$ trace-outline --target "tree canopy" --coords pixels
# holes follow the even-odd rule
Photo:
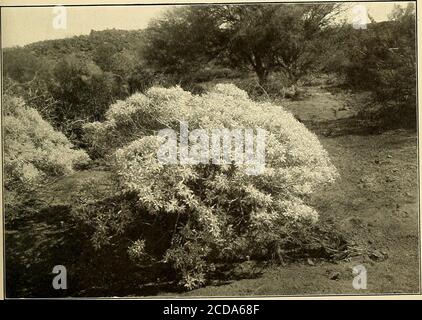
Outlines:
[[[166,72],[172,73],[182,73],[202,67],[205,62],[212,61],[243,69],[247,68],[253,70],[257,75],[261,83],[265,82],[269,74],[274,71],[281,71],[294,83],[312,67],[316,60],[315,54],[319,47],[320,42],[333,19],[343,8],[341,4],[270,4],[266,5],[232,5],[194,6],[179,8],[170,12],[160,19],[155,21],[150,25],[145,34],[146,41],[144,56],[147,61]]]

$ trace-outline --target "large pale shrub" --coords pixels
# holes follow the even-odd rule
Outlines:
[[[144,94],[135,94],[124,101],[120,101],[112,105],[106,114],[106,122],[89,124],[85,128],[94,152],[108,157],[113,165],[119,192],[112,197],[96,202],[91,201],[77,211],[77,216],[92,228],[92,238],[96,247],[120,248],[125,247],[131,260],[141,265],[156,262],[163,262],[171,265],[178,273],[182,284],[189,288],[203,284],[213,262],[251,258],[264,258],[279,255],[303,241],[307,241],[304,232],[316,224],[318,220],[318,213],[306,203],[307,196],[336,178],[337,173],[328,156],[315,135],[280,106],[251,101],[246,93],[233,85],[218,85],[208,93],[199,96],[190,94],[178,87],[167,89],[154,87]],[[266,129],[266,162],[264,171],[257,175],[249,175],[242,166],[233,164],[220,166],[211,164],[185,165],[160,163],[157,159],[157,151],[162,140],[156,136],[159,129],[170,128],[179,131],[180,120],[189,123],[189,129],[241,128]]]
[[[6,220],[10,222],[25,201],[30,201],[30,194],[42,183],[46,183],[48,179],[72,173],[75,165],[83,164],[90,158],[84,151],[72,149],[72,145],[62,133],[55,131],[49,123],[42,119],[38,111],[25,105],[22,99],[4,94],[2,103],[3,117],[4,179],[4,184],[6,208]]]

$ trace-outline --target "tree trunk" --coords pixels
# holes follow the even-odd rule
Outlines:
[[[256,68],[256,70],[255,70],[258,77],[259,84],[264,87],[267,82],[268,78],[268,76],[269,72],[263,68],[262,67],[260,68]]]
[[[254,59],[252,59],[252,64],[256,73],[258,77],[259,83],[263,88],[267,82],[269,71],[265,68],[260,56],[259,55],[254,53]]]

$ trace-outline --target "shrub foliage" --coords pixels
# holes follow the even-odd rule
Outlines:
[[[72,145],[62,133],[55,131],[51,125],[43,119],[36,110],[25,105],[24,100],[8,95],[3,95],[4,151],[4,178],[6,210],[6,221],[12,221],[19,213],[20,207],[31,199],[31,194],[39,184],[48,182],[49,178],[70,174],[74,166],[84,164],[89,158],[84,151],[72,149]]]
[[[80,220],[91,228],[93,244],[98,248],[121,248],[123,243],[127,248],[127,255],[137,264],[160,262],[172,266],[176,271],[182,285],[190,289],[203,284],[215,261],[244,259],[248,257],[264,258],[281,252],[296,240],[292,230],[303,230],[303,225],[313,225],[318,219],[318,213],[306,204],[306,198],[313,190],[333,181],[337,174],[325,151],[314,134],[281,107],[266,103],[257,103],[250,100],[245,92],[230,84],[220,84],[204,95],[194,95],[177,87],[168,89],[155,87],[143,94],[136,94],[111,106],[106,115],[107,120],[86,125],[87,136],[97,154],[107,155],[112,162],[119,192],[111,198],[87,202],[74,212]],[[179,121],[188,122],[189,129],[240,128],[261,128],[267,130],[266,147],[266,166],[262,175],[250,176],[238,165],[170,165],[160,163],[157,159],[157,151],[161,141],[156,134],[157,130],[167,128],[179,129]]]
[[[417,87],[416,66],[416,11],[413,3],[409,3],[407,7],[396,6],[390,15],[388,21],[377,22],[373,21],[366,30],[354,30],[350,27],[344,30],[338,41],[344,47],[330,59],[333,70],[339,71],[345,75],[346,85],[353,89],[371,91],[371,99],[361,110],[361,116],[376,121],[382,128],[402,127],[416,129],[417,120],[416,91]]]

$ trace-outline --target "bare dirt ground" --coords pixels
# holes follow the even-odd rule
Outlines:
[[[311,87],[306,97],[299,101],[276,101],[292,113],[319,136],[320,140],[340,173],[340,177],[335,184],[315,193],[310,201],[319,212],[321,218],[335,221],[340,227],[345,236],[363,250],[361,255],[335,263],[313,260],[290,263],[282,266],[273,264],[262,266],[249,262],[238,265],[229,279],[215,281],[212,285],[182,294],[188,296],[292,295],[315,294],[359,294],[414,293],[419,291],[419,243],[417,151],[416,132],[398,130],[372,134],[350,129],[357,121],[348,118],[353,115],[358,101],[342,93],[332,94],[320,87]],[[7,254],[6,267],[9,272],[9,281],[13,281],[12,295],[32,294],[27,272],[43,275],[40,280],[50,287],[52,270],[45,270],[45,262],[41,263],[37,247],[60,232],[60,217],[52,217],[50,212],[45,212],[46,220],[33,221],[21,230],[6,230],[6,250]],[[105,181],[108,173],[103,171],[83,171],[65,178],[46,188],[44,198],[54,209],[72,202],[72,193],[78,184],[90,179]],[[353,278],[352,267],[362,264],[367,270],[368,285],[366,290],[355,290],[352,285]],[[58,253],[51,254],[51,265],[57,264],[64,248],[51,243],[52,249],[56,248]],[[157,288],[148,294],[173,296],[177,293]],[[143,295],[135,289],[129,295]],[[252,270],[260,274],[249,276]],[[67,248],[72,251],[72,244]]]

